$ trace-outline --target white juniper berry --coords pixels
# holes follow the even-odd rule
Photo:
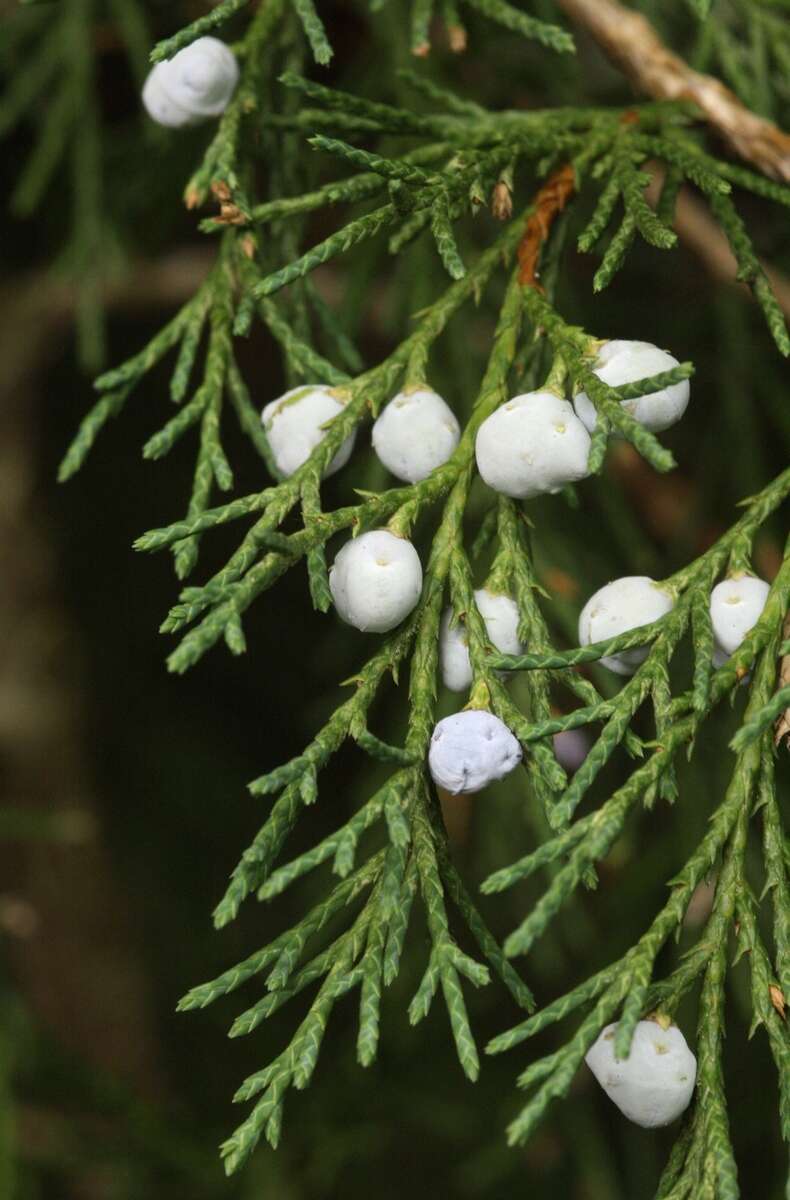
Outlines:
[[[364,632],[387,632],[400,623],[416,606],[422,586],[422,568],[418,554],[411,542],[381,529],[368,532],[347,542],[340,550],[329,573],[329,586],[337,612],[344,621]]]
[[[163,622],[178,638],[167,664],[181,674],[224,639],[234,654],[244,649],[247,609],[305,559],[312,601],[359,628],[386,633],[355,668],[354,685],[302,752],[251,782],[253,795],[277,797],[216,908],[218,927],[234,919],[248,896],[269,900],[333,856],[333,877],[317,906],[253,955],[190,991],[180,1007],[200,1009],[264,971],[270,995],[239,1014],[232,1033],[246,1033],[309,985],[308,1016],[239,1089],[254,1107],[222,1147],[228,1172],[239,1170],[262,1138],[278,1143],[287,1088],[303,1089],[315,1068],[335,1000],[348,988],[360,987],[358,1058],[365,1066],[377,1055],[381,986],[397,976],[412,903],[424,907],[431,947],[409,1015],[418,1020],[442,994],[462,1069],[473,1080],[480,1067],[460,976],[481,983],[485,972],[453,941],[450,921],[465,925],[491,968],[527,1015],[534,1003],[513,962],[547,934],[595,866],[629,830],[635,809],[678,795],[674,819],[700,802],[711,818],[694,850],[694,830],[671,848],[673,889],[646,936],[609,965],[498,1035],[488,1048],[502,1053],[576,1011],[585,1047],[591,1005],[594,1034],[626,1004],[626,1023],[651,1007],[659,954],[670,972],[658,994],[678,999],[701,980],[699,1039],[705,1110],[678,1145],[658,1194],[695,1194],[722,1169],[732,1175],[718,1049],[724,1037],[725,951],[719,932],[736,917],[749,952],[752,1006],[782,1073],[782,934],[788,920],[783,828],[771,744],[785,689],[776,686],[790,586],[787,554],[767,602],[761,646],[736,650],[738,669],[710,676],[709,587],[731,561],[744,562],[760,530],[790,495],[787,469],[748,501],[738,521],[671,581],[677,603],[635,684],[611,695],[575,669],[599,651],[561,650],[536,595],[557,534],[576,552],[592,526],[549,512],[530,534],[514,499],[549,493],[602,468],[609,437],[625,438],[655,470],[669,471],[675,460],[652,431],[669,427],[686,407],[691,366],[646,343],[601,341],[597,305],[586,306],[564,247],[592,209],[577,244],[592,250],[624,203],[596,276],[596,292],[612,280],[637,233],[668,248],[672,202],[682,178],[699,185],[782,354],[790,354],[784,319],[730,193],[731,185],[788,206],[790,188],[751,170],[782,152],[780,131],[741,109],[750,143],[761,151],[743,166],[711,155],[701,110],[692,145],[681,133],[673,104],[593,108],[594,92],[568,98],[559,138],[556,108],[488,112],[429,84],[439,112],[421,114],[334,91],[292,69],[303,59],[299,21],[319,63],[332,54],[316,5],[226,1],[211,10],[211,28],[232,17],[242,81],[187,184],[190,205],[202,206],[225,181],[244,226],[226,211],[201,221],[217,247],[216,266],[144,349],[97,380],[99,395],[63,460],[61,479],[77,471],[103,427],[154,365],[173,352],[172,398],[183,405],[146,443],[146,457],[159,458],[199,424],[194,485],[185,516],[138,538],[138,549],[173,549],[179,579],[195,568],[199,544],[216,527],[245,522],[226,566],[193,581]],[[554,862],[559,869],[532,885],[523,918],[500,949],[453,862],[426,774],[452,792],[474,792],[513,769],[523,753],[528,752],[527,800],[542,806],[551,826],[539,843],[504,845],[507,859],[481,886],[498,893]],[[480,632],[471,610],[473,572],[489,549],[519,601],[532,644],[524,655],[471,653],[481,680],[474,704],[494,703],[502,719],[471,709],[437,724],[436,671],[443,596]],[[470,421],[454,451],[415,431],[417,419],[443,412],[438,398],[384,409],[373,440],[381,460],[412,486],[363,491],[334,510],[317,494],[317,473],[335,471],[352,451],[321,439],[361,422],[440,357],[470,382]],[[221,113],[236,87],[236,65],[227,46],[198,58],[206,16],[154,48],[165,65],[146,86],[154,117],[176,126]],[[643,577],[615,581],[591,600],[584,642],[636,627],[606,665],[627,675],[643,660],[644,623],[671,610],[670,593]],[[365,754],[391,768],[365,804],[340,816],[327,837],[290,859],[302,810],[332,785],[330,760],[350,736]],[[382,261],[375,242],[387,235],[396,255],[427,225],[434,242],[392,277],[393,310],[428,301],[382,359],[366,364],[345,328],[345,317],[372,350],[379,339],[357,311]],[[74,256],[88,311],[102,291],[92,231],[112,217],[86,165],[102,162],[92,122],[66,121],[76,191]],[[752,674],[744,722],[733,743],[733,786],[717,797],[713,777],[701,797],[683,773],[684,750],[707,737],[707,719],[748,669]],[[266,326],[282,348],[288,380],[316,379],[266,407],[264,437],[236,348],[254,320]],[[521,1077],[532,1092],[508,1129],[511,1143],[525,1143],[570,1084],[580,1059],[578,1032]],[[285,479],[217,506],[214,488],[232,484],[222,442],[231,405],[257,453]],[[616,1085],[628,1114],[649,1124],[672,1115],[682,1078],[666,1089],[655,1071]],[[674,969],[669,945],[712,862],[720,862],[707,929]],[[369,727],[381,683],[399,670],[409,709],[404,739],[380,740]],[[504,228],[457,248],[454,227],[494,184]],[[95,29],[66,6],[63,25],[43,21],[57,55],[94,53]],[[568,34],[499,0],[464,0],[502,22],[511,39],[521,22],[568,50]],[[87,111],[95,80],[80,58],[64,77],[69,113]],[[658,212],[639,202],[649,159],[667,170]],[[762,839],[768,887],[757,909],[747,887],[747,867]],[[482,479],[500,493],[484,514],[470,490],[474,436]],[[328,584],[324,556],[328,538],[349,529],[375,529],[340,550]],[[434,536],[422,592],[420,558],[402,537],[417,525]],[[339,169],[313,181],[297,147],[306,140]],[[617,540],[605,522],[628,498],[591,496],[601,520],[598,540]],[[327,306],[310,276],[327,265],[345,305]],[[624,743],[621,781],[608,772],[597,809],[589,786]],[[88,353],[97,353],[101,323],[81,311],[78,325]],[[669,656],[695,649],[692,694]],[[428,300],[433,248],[451,280]],[[486,362],[473,363],[478,329],[496,328]],[[501,669],[525,673],[512,698],[495,681]],[[737,452],[727,459],[735,488],[751,475]],[[42,159],[37,152],[18,187],[36,190]],[[177,80],[195,93],[180,97],[163,80],[193,61]],[[563,398],[565,381],[579,388],[575,409]],[[660,1073],[676,1046],[651,1054]],[[564,8],[618,10],[617,0]],[[525,213],[509,222],[503,192]],[[368,856],[360,832],[379,828]],[[758,830],[744,820],[759,797]],[[739,324],[750,346],[757,333],[745,320]],[[412,5],[423,25],[431,4]],[[540,163],[558,155],[547,179]],[[561,307],[572,284],[572,313]]]
[[[326,434],[328,423],[344,409],[344,397],[338,390],[322,384],[308,384],[290,390],[264,407],[261,417],[276,466],[286,476],[293,474],[307,459]],[[348,462],[355,442],[355,433],[351,433],[342,444],[324,472],[325,477],[332,475]]]
[[[713,588],[710,599],[710,612],[714,638],[714,651],[713,660],[716,667],[721,666],[739,646],[760,617],[769,593],[770,585],[760,578],[747,574],[741,574],[722,581]]]
[[[408,483],[418,483],[450,458],[460,439],[460,427],[454,414],[443,398],[430,388],[423,386],[404,390],[396,395],[385,407],[373,425],[372,440],[375,452],[382,463],[397,478]]]
[[[159,124],[172,128],[192,125],[206,119],[218,116],[225,110],[237,86],[239,75],[238,64],[234,54],[224,42],[212,37],[201,37],[178,52],[173,58],[157,63],[149,73],[145,81],[142,94],[143,103],[150,116]]]
[[[472,709],[450,715],[437,723],[432,734],[429,752],[429,769],[436,784],[452,794],[471,794],[481,790],[491,783],[504,778],[518,765],[522,757],[522,748],[510,730],[499,718],[484,710]]]
[[[616,1024],[608,1025],[588,1052],[585,1060],[603,1089],[624,1115],[643,1128],[663,1127],[679,1117],[687,1108],[692,1096],[696,1079],[696,1058],[689,1048],[681,1031],[675,1024],[666,1028],[651,1019],[637,1022],[628,1058],[618,1059],[614,1053]]]
[[[593,594],[582,609],[578,627],[580,644],[585,645],[607,640],[628,631],[653,622],[671,611],[674,604],[671,595],[647,576],[625,576],[610,582]],[[603,657],[601,663],[617,674],[631,675],[644,660],[649,652],[644,648],[634,648]]]
[[[589,434],[569,403],[550,391],[538,391],[515,396],[497,410],[481,424],[476,440],[476,458],[480,475],[493,490],[514,498],[529,498],[544,493],[552,493],[586,476],[590,444]]]
[[[508,596],[491,592],[484,588],[474,591],[475,602],[484,621],[489,640],[496,649],[507,654],[522,654],[523,648],[518,636],[519,610],[514,601]],[[468,640],[463,622],[453,623],[453,611],[448,608],[443,615],[440,632],[440,659],[443,682],[448,689],[455,692],[466,691],[471,685],[473,677],[468,648]]]
[[[612,340],[604,343],[598,352],[593,373],[613,388],[666,372],[679,365],[678,361],[673,355],[648,342],[629,340]],[[623,407],[651,432],[660,432],[669,428],[681,418],[689,402],[690,386],[687,379],[652,393],[621,402]],[[574,398],[574,410],[591,434],[597,423],[596,408],[585,392],[581,390]]]

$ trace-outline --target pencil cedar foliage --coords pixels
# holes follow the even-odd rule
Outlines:
[[[249,899],[267,902],[320,869],[324,895],[295,925],[182,998],[180,1009],[197,1009],[244,990],[230,1036],[248,1035],[285,1004],[295,1011],[291,1039],[252,1065],[236,1096],[246,1115],[221,1148],[228,1172],[239,1169],[263,1137],[278,1145],[286,1099],[309,1084],[341,996],[357,995],[357,1060],[367,1068],[377,1055],[383,992],[398,975],[411,921],[427,927],[424,973],[407,1009],[412,1024],[443,1004],[462,1073],[477,1079],[481,1052],[467,1005],[470,988],[502,988],[523,1015],[482,1049],[523,1056],[508,1141],[523,1144],[567,1091],[606,1024],[613,1023],[614,1054],[624,1060],[645,1017],[669,1026],[681,1006],[698,1065],[696,1091],[655,1194],[664,1200],[739,1196],[722,1059],[729,964],[747,958],[752,1030],[771,1050],[782,1137],[790,1136],[790,1045],[784,1006],[790,990],[790,857],[777,786],[774,728],[789,704],[790,553],[786,550],[742,640],[717,659],[709,596],[716,585],[756,575],[752,547],[790,494],[790,469],[762,482],[724,532],[657,585],[670,602],[657,620],[579,648],[562,596],[553,595],[534,551],[541,534],[532,504],[486,487],[476,474],[475,443],[479,429],[513,397],[547,393],[551,408],[579,424],[568,402],[584,392],[586,478],[540,504],[565,505],[567,537],[612,452],[644,460],[647,475],[677,470],[668,445],[634,416],[635,401],[688,383],[694,367],[684,360],[645,379],[613,386],[594,371],[607,338],[653,339],[652,328],[580,328],[558,297],[583,286],[572,249],[597,257],[593,290],[622,286],[641,241],[657,256],[677,247],[677,198],[691,188],[725,238],[767,325],[777,362],[790,351],[784,316],[739,210],[760,203],[790,208],[790,187],[727,152],[693,103],[626,99],[618,107],[587,104],[582,79],[563,104],[486,110],[471,93],[445,88],[432,64],[463,48],[486,71],[486,39],[492,26],[508,37],[509,52],[563,71],[576,42],[559,6],[491,0],[390,0],[389,18],[405,28],[419,61],[389,79],[392,104],[321,83],[333,39],[314,0],[224,0],[153,47],[138,0],[65,0],[30,8],[13,37],[25,60],[0,102],[0,129],[43,112],[37,140],[11,200],[19,214],[37,210],[62,164],[71,163],[74,202],[67,254],[79,283],[78,332],[84,360],[95,365],[104,353],[100,268],[113,236],[103,194],[103,134],[95,100],[94,30],[109,20],[141,84],[151,63],[166,63],[201,37],[218,37],[231,46],[240,74],[223,112],[201,125],[202,145],[183,197],[216,255],[205,281],[144,347],[95,379],[96,398],[62,460],[61,480],[77,473],[105,424],[139,394],[153,410],[159,399],[148,373],[169,360],[171,415],[142,448],[146,459],[163,459],[184,438],[195,446],[194,485],[183,516],[138,537],[137,550],[170,552],[179,581],[197,574],[201,540],[224,524],[238,530],[236,548],[220,571],[184,586],[161,629],[176,639],[167,666],[180,675],[212,651],[245,652],[244,616],[288,570],[302,572],[314,607],[334,621],[327,558],[359,535],[379,529],[419,545],[424,579],[416,603],[390,633],[359,635],[358,666],[329,718],[295,759],[272,766],[249,786],[267,812],[214,911],[221,930]],[[472,678],[466,708],[490,712],[516,737],[523,755],[511,793],[530,816],[522,841],[481,885],[494,896],[531,879],[535,885],[515,929],[481,913],[477,890],[456,863],[426,761],[439,706],[442,623],[462,640]],[[601,864],[643,807],[652,820],[666,806],[704,805],[709,823],[690,855],[675,862],[666,897],[636,942],[562,996],[532,995],[529,953],[570,904],[584,904]],[[434,469],[412,484],[378,478],[375,490],[354,489],[372,423],[397,393],[430,392],[445,333],[477,306],[492,319],[480,368],[444,397],[461,421]],[[696,22],[696,66],[720,72],[746,104],[770,119],[782,106],[771,81],[790,58],[790,32],[783,4],[717,6],[694,0],[677,19]],[[320,286],[325,263],[339,276],[366,251],[374,265],[354,304],[388,271],[409,303],[408,275],[445,281],[400,327],[384,357],[365,362],[352,330],[361,321]],[[278,344],[294,400],[318,385],[333,417],[290,457],[259,412],[277,398],[241,371],[237,348],[259,323]],[[348,739],[384,767],[383,783],[327,837],[291,858],[288,840],[312,804],[323,804],[331,759]],[[729,762],[729,784],[721,794],[687,795],[682,771],[714,707],[735,703],[739,729],[717,752]],[[222,430],[237,421],[261,461],[262,489],[238,496]],[[516,605],[519,654],[501,653],[475,601],[481,588]],[[374,702],[394,682],[409,707],[403,736],[375,727]],[[554,734],[588,728],[590,751],[570,777],[555,754]],[[671,950],[700,886],[713,886],[709,912],[682,954]],[[321,486],[357,436],[355,449],[338,474],[348,502],[326,510]],[[763,33],[763,67],[737,50],[743,24]],[[529,1039],[559,1023],[550,1053],[535,1058]],[[592,788],[617,756],[628,766],[616,784]],[[601,581],[581,577],[575,612]],[[628,675],[607,673],[603,660],[630,663]],[[331,231],[311,241],[314,212]],[[716,290],[700,265],[700,288]]]

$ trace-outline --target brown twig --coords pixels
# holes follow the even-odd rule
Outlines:
[[[685,187],[679,195],[676,210],[675,228],[681,240],[693,250],[705,264],[714,278],[730,283],[737,282],[737,263],[727,240],[720,228],[711,217],[706,207]],[[790,279],[766,262],[763,267],[775,296],[786,318],[790,321]],[[751,296],[751,292],[746,285],[741,285],[745,293]]]
[[[538,265],[542,246],[547,239],[554,221],[565,207],[576,187],[575,173],[572,165],[568,163],[554,171],[538,191],[517,252],[520,266],[519,282],[525,286],[540,287],[538,280]]]
[[[622,68],[639,89],[658,100],[687,100],[696,104],[709,122],[739,155],[770,177],[790,182],[790,136],[770,121],[751,112],[734,93],[713,77],[693,70],[685,61],[666,47],[653,27],[645,17],[624,7],[616,0],[558,0],[559,7],[572,19],[587,30],[612,61]]]
[[[746,285],[737,282],[738,265],[725,234],[712,217],[706,205],[697,198],[688,187],[682,187],[677,197],[673,226],[681,242],[696,254],[713,278],[718,281],[738,286],[744,294],[754,300],[753,292]],[[790,279],[776,268],[763,261],[762,266],[769,279],[771,288],[784,315],[790,322]],[[648,168],[652,180],[645,194],[648,202],[654,205],[657,200],[665,171],[659,164],[649,163]]]
[[[0,312],[5,323],[0,325],[0,334],[7,324],[11,313],[28,330],[35,330],[38,336],[34,338],[28,333],[22,338],[11,337],[5,350],[3,384],[13,375],[19,359],[21,371],[28,371],[41,351],[40,341],[45,343],[74,319],[77,297],[75,285],[64,276],[45,270],[18,277],[0,287]],[[106,308],[131,312],[153,312],[161,308],[168,309],[189,299],[208,273],[215,259],[214,247],[198,247],[174,251],[160,258],[140,260],[131,264],[124,273],[105,281],[102,292],[102,302]]]

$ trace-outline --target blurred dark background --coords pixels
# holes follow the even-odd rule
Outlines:
[[[142,462],[139,447],[168,417],[167,370],[155,372],[100,441],[77,480],[57,486],[56,466],[91,398],[90,380],[77,362],[73,329],[74,289],[60,251],[69,226],[70,184],[66,170],[56,175],[38,212],[25,221],[4,216],[0,330],[0,1196],[22,1200],[308,1200],[420,1197],[649,1200],[674,1135],[627,1124],[583,1069],[566,1101],[524,1150],[507,1150],[503,1130],[519,1105],[514,1079],[528,1060],[560,1044],[564,1025],[509,1055],[487,1060],[474,1088],[461,1077],[441,1004],[414,1030],[405,1009],[424,968],[428,937],[414,918],[402,976],[385,996],[379,1062],[363,1072],[354,1062],[355,1001],[339,1003],[311,1089],[288,1098],[282,1149],[261,1149],[241,1177],[225,1181],[215,1148],[239,1119],[229,1100],[241,1079],[276,1054],[299,1017],[289,1005],[247,1039],[226,1041],[238,997],[197,1014],[175,1015],[180,995],[271,939],[322,892],[329,873],[312,876],[268,908],[249,904],[233,927],[214,934],[209,916],[240,853],[260,824],[267,802],[248,797],[245,783],[298,751],[338,701],[338,687],[368,652],[357,634],[310,610],[303,572],[295,570],[253,608],[246,623],[249,653],[239,660],[215,650],[184,678],[168,677],[163,664],[169,644],[155,631],[177,591],[168,556],[135,556],[132,539],[186,511],[195,444],[187,437],[163,463]],[[568,253],[558,297],[564,312],[601,336],[644,337],[696,363],[691,406],[681,426],[667,436],[681,469],[661,479],[619,446],[603,478],[583,485],[578,511],[556,499],[532,505],[539,562],[556,636],[570,640],[578,608],[595,588],[617,574],[666,575],[704,548],[735,519],[735,503],[785,467],[790,437],[787,373],[748,297],[723,279],[730,269],[716,231],[688,204],[677,253],[637,249],[611,290],[594,299],[590,285],[597,259]],[[206,129],[161,136],[144,128],[134,77],[110,23],[100,23],[95,49],[106,151],[107,204],[120,234],[104,272],[110,363],[134,353],[193,291],[210,263],[211,246],[179,204],[181,190],[207,138]],[[568,909],[521,967],[541,1004],[559,995],[632,945],[662,901],[666,882],[697,842],[732,767],[726,739],[738,715],[726,710],[713,718],[690,763],[680,763],[681,803],[639,816],[602,866],[600,887]],[[424,71],[491,107],[623,101],[629,91],[583,40],[579,64],[556,60],[481,20],[469,20],[469,52],[452,58],[440,40]],[[316,277],[371,364],[404,335],[411,313],[444,286],[433,252],[422,240],[394,263],[383,245]],[[747,1041],[749,1006],[743,965],[731,986],[725,1066],[744,1196],[783,1197],[787,1160],[780,1148],[775,1078],[763,1036]],[[341,3],[320,5],[337,57],[322,79],[369,95],[411,102],[381,62],[409,61],[404,6],[393,2],[379,14]],[[539,823],[515,780],[446,813],[456,859],[472,886],[539,836]],[[497,286],[479,309],[464,312],[434,358],[431,381],[461,412],[473,399],[496,314]],[[374,770],[352,750],[340,753],[293,851],[322,837],[369,792]],[[780,271],[790,271],[787,215],[760,201],[738,197],[761,252]],[[261,407],[285,388],[276,350],[259,329],[241,355],[254,400]],[[467,997],[480,1045],[519,1018],[508,996],[494,984]],[[504,937],[540,892],[535,882],[482,904],[496,933]],[[348,502],[352,486],[381,486],[363,433],[355,465],[327,486],[327,503]],[[35,123],[23,122],[6,137],[2,166],[3,193],[9,194],[36,137]],[[230,425],[224,436],[241,494],[261,487],[262,467]],[[32,32],[18,37],[16,6],[2,4],[6,75],[23,70]],[[758,538],[754,567],[767,579],[778,569],[786,520],[776,519]],[[158,2],[146,6],[152,33],[162,37],[201,9]],[[198,579],[223,562],[238,536],[234,527],[203,539]],[[495,224],[484,213],[464,231],[466,253],[492,239]],[[664,30],[693,48],[690,23],[680,3]],[[402,719],[403,687],[381,706],[381,728]],[[336,227],[337,214],[323,212],[308,223],[308,243]],[[618,757],[590,798],[600,800],[628,768]],[[703,887],[696,898],[684,940],[696,934],[710,898]],[[569,248],[591,202],[583,196],[571,221]],[[694,997],[680,1021],[693,1044]],[[333,169],[305,150],[317,179]],[[518,182],[516,205],[529,201],[527,178]],[[659,959],[665,969],[680,953],[674,946]]]

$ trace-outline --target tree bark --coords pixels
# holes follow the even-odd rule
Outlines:
[[[559,7],[576,23],[586,29],[611,60],[626,73],[641,91],[658,100],[691,101],[697,105],[709,123],[741,157],[772,178],[790,182],[790,136],[770,121],[751,112],[734,93],[714,77],[696,71],[664,44],[655,29],[643,15],[626,8],[616,0],[557,0]]]

